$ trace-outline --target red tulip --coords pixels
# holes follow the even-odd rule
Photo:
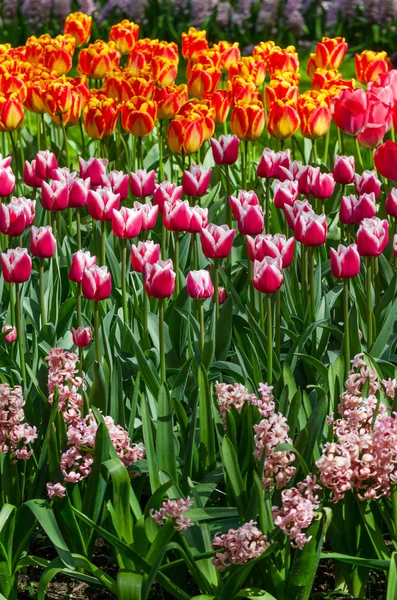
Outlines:
[[[360,270],[360,256],[357,250],[356,244],[352,244],[348,246],[339,245],[337,249],[331,248],[330,251],[330,257],[331,271],[334,277],[339,278],[349,278],[357,276]]]
[[[357,233],[357,248],[360,256],[379,256],[388,244],[389,236],[388,225],[387,220],[382,220],[376,217],[371,218],[366,218],[362,220]]]
[[[182,184],[183,191],[187,196],[202,197],[206,192],[210,183],[211,173],[211,169],[204,169],[200,166],[193,163],[188,170],[183,171]]]
[[[218,165],[229,165],[233,164],[237,161],[238,157],[239,147],[240,141],[237,136],[232,134],[233,135],[221,135],[217,141],[214,137],[210,139],[214,161]]]
[[[112,222],[112,231],[117,237],[126,239],[136,237],[140,233],[142,226],[142,212],[134,208],[123,207],[119,210],[113,209]]]
[[[76,329],[72,328],[72,339],[74,344],[78,347],[85,347],[91,342],[92,336],[92,331],[89,326],[85,327],[81,326]]]
[[[4,341],[7,343],[12,343],[16,341],[17,337],[17,332],[16,327],[12,327],[11,325],[4,325],[2,329],[2,333],[4,333],[9,330],[9,333],[4,337]]]
[[[203,270],[199,270],[197,271],[190,271],[187,276],[186,281],[187,290],[188,294],[191,298],[201,300],[209,298],[213,296],[214,290],[209,271]]]
[[[111,187],[113,194],[119,194],[121,201],[125,200],[128,196],[129,190],[129,181],[128,174],[126,174],[121,171],[113,170],[107,176],[102,174],[101,179],[101,185],[105,187]]]
[[[10,249],[5,252],[1,253],[2,272],[5,281],[9,283],[22,283],[28,280],[31,274],[32,268],[32,262],[30,257],[26,248],[17,247],[16,249]]]
[[[259,235],[254,238],[250,236],[246,237],[249,259],[253,262],[256,260],[261,262],[266,255],[274,258],[281,255],[282,263],[282,267],[285,268],[291,264],[294,257],[295,239],[293,236],[287,240],[285,235],[277,233],[273,235],[269,234],[263,235]]]
[[[381,190],[381,182],[377,177],[375,171],[366,170],[360,175],[355,173],[355,186],[357,194],[361,195],[373,193],[375,195],[375,199],[379,197]]]
[[[357,136],[364,128],[366,124],[368,116],[367,112],[368,102],[366,93],[363,89],[359,88],[353,90],[347,89],[343,89],[340,94],[333,99],[332,112],[333,118],[337,126],[346,133],[353,136]]]
[[[231,253],[234,238],[236,231],[233,229],[229,229],[228,225],[223,225],[219,226],[214,224],[209,224],[201,229],[200,235],[203,254],[208,258],[214,259],[225,258]]]
[[[389,140],[378,147],[375,152],[374,156],[374,160],[375,166],[378,172],[384,177],[389,180],[397,181],[397,143]]]
[[[154,170],[148,172],[142,169],[138,169],[135,173],[130,173],[130,186],[132,195],[141,198],[148,196],[153,194],[155,189],[155,177],[156,175]]]
[[[269,256],[265,256],[262,261],[255,260],[253,267],[253,286],[259,291],[263,293],[270,294],[278,290],[281,286],[284,280],[282,269],[282,261],[280,256],[273,258]]]
[[[97,186],[101,185],[102,175],[106,175],[106,168],[108,164],[108,159],[104,158],[97,158],[91,157],[87,162],[79,156],[80,172],[80,177],[84,179],[89,177],[93,186]]]
[[[333,175],[335,182],[344,185],[352,183],[354,179],[355,171],[355,161],[354,156],[340,156],[336,155],[334,158],[334,162]]]
[[[358,136],[359,143],[365,147],[372,149],[379,145],[382,141],[385,135],[390,129],[392,125],[392,106],[381,102],[376,94],[367,93],[368,100],[367,117],[366,123],[364,128]]]
[[[141,211],[142,217],[142,230],[146,231],[147,230],[154,228],[159,210],[159,206],[153,206],[151,202],[147,201],[144,205],[139,202],[137,200],[134,204],[134,208]]]
[[[178,186],[168,181],[164,181],[156,186],[153,197],[155,205],[158,205],[160,213],[162,213],[164,209],[164,204],[166,201],[172,204],[177,200],[181,200],[182,196],[182,186]]]
[[[62,181],[50,180],[50,182],[42,181],[41,187],[42,191],[41,200],[43,208],[50,211],[59,211],[63,210],[68,206],[69,198],[69,190],[68,183],[64,180]]]
[[[58,168],[58,163],[55,154],[48,150],[46,150],[37,152],[35,159],[35,174],[37,178],[44,179],[52,179],[53,171]]]
[[[137,272],[143,272],[144,270],[145,264],[153,264],[157,262],[160,258],[160,245],[153,242],[153,241],[149,240],[145,242],[139,241],[137,245],[131,244],[131,265],[133,270]]]
[[[365,218],[371,218],[376,216],[376,200],[375,196],[372,192],[371,194],[365,194],[358,198],[354,195],[342,196],[339,217],[340,221],[345,224],[358,224]]]
[[[6,168],[0,166],[0,197],[4,197],[8,196],[14,192],[15,186],[15,176],[12,171],[11,167],[4,167]]]
[[[307,199],[302,200],[296,200],[292,206],[285,205],[284,209],[288,225],[294,231],[296,219],[304,212],[308,213],[312,213],[314,212],[311,205]]]
[[[276,178],[282,181],[286,180],[288,177],[283,169],[289,170],[291,162],[291,157],[290,150],[288,149],[284,151],[275,152],[269,148],[265,148],[258,165],[257,173],[259,177],[266,178]]]
[[[26,211],[24,203],[15,198],[13,198],[9,204],[0,204],[0,232],[9,236],[15,237],[22,234],[28,224]]]
[[[49,226],[37,228],[38,227],[33,226],[30,231],[30,250],[32,255],[39,258],[49,258],[53,256],[55,252],[56,245],[56,241],[54,236],[52,232],[52,228]]]
[[[297,218],[295,222],[294,234],[296,239],[305,245],[310,247],[324,244],[327,238],[327,230],[326,215],[324,214],[319,215],[312,213],[303,212]]]
[[[312,170],[311,177],[311,193],[315,198],[323,200],[328,198],[332,196],[334,191],[335,186],[335,182],[332,174],[328,173],[321,173],[319,167],[317,167]]]
[[[82,283],[83,273],[86,268],[90,268],[96,264],[96,257],[91,255],[89,251],[78,250],[77,252],[72,255],[72,263],[68,275],[69,280],[78,283]]]
[[[284,182],[276,181],[275,183],[273,201],[276,208],[284,209],[286,204],[292,206],[295,201],[299,198],[298,183],[299,182],[295,181],[285,180]]]
[[[98,188],[95,190],[89,190],[88,197],[88,212],[93,219],[103,221],[108,221],[112,220],[113,212],[114,209],[118,210],[120,203],[120,196],[115,194],[108,188]]]
[[[99,267],[95,263],[88,268],[84,268],[82,279],[82,295],[88,300],[100,301],[109,297],[112,290],[112,284],[111,275],[106,266]]]
[[[397,190],[396,188],[392,188],[386,199],[385,205],[386,213],[391,216],[393,217],[397,217]]]
[[[87,205],[88,200],[88,193],[90,189],[91,181],[89,177],[85,179],[79,178],[76,177],[69,188],[69,200],[68,207],[73,208],[80,208]]]
[[[173,264],[171,259],[164,261],[160,260],[153,264],[147,263],[145,264],[144,277],[144,286],[146,291],[149,296],[161,299],[169,297],[174,293],[175,287],[175,282],[176,274],[173,269]]]

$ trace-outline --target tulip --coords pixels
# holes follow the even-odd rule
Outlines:
[[[140,209],[123,207],[119,210],[113,209],[112,222],[112,231],[117,237],[126,239],[136,237],[140,233],[142,226],[142,213]]]
[[[139,33],[139,25],[138,25],[125,19],[119,23],[112,25],[109,36],[109,40],[114,42],[117,50],[119,51],[121,55],[129,54],[134,49]]]
[[[120,198],[119,194],[114,194],[107,188],[97,188],[95,192],[92,188],[88,193],[88,212],[93,219],[103,221],[111,221],[112,219],[114,209],[119,210]]]
[[[17,331],[16,327],[12,327],[11,325],[4,325],[2,329],[2,333],[9,331],[9,333],[4,337],[4,341],[7,343],[12,343],[16,341],[17,337]]]
[[[254,206],[260,205],[258,197],[254,191],[250,191],[240,190],[237,197],[231,196],[229,198],[229,203],[231,207],[233,216],[237,221],[240,213],[240,206],[247,204]]]
[[[333,248],[330,249],[330,257],[331,271],[334,277],[339,278],[349,278],[357,276],[360,270],[360,256],[357,250],[356,244],[352,244],[346,247],[342,245],[338,246],[337,251]]]
[[[190,271],[187,276],[186,281],[187,290],[188,294],[191,298],[199,300],[203,300],[212,297],[214,290],[209,271],[203,270],[199,270],[197,271]]]
[[[144,275],[144,286],[147,294],[152,297],[162,299],[169,297],[174,293],[175,287],[175,281],[176,275],[173,269],[173,264],[171,259],[164,261],[160,260],[153,264],[147,263],[145,264]]]
[[[272,106],[269,112],[267,127],[270,134],[275,137],[281,139],[285,139],[292,136],[298,130],[300,123],[300,119],[297,112],[295,103],[290,100],[285,101],[277,100]]]
[[[42,179],[36,176],[36,161],[32,160],[31,164],[27,161],[24,162],[24,166],[23,179],[25,184],[30,187],[37,188],[41,188]]]
[[[363,89],[359,88],[354,90],[347,89],[343,89],[339,95],[334,97],[331,112],[336,125],[343,131],[349,135],[356,136],[363,130],[366,124],[368,115],[367,110],[368,103],[366,94]]]
[[[395,234],[393,238],[393,252],[396,258],[397,256],[397,234]]]
[[[312,191],[312,178],[314,173],[316,173],[315,168],[310,165],[299,165],[297,171],[295,175],[295,179],[298,183],[298,190],[300,194],[310,194]]]
[[[365,218],[371,218],[376,216],[376,200],[375,196],[372,192],[371,194],[364,194],[358,198],[354,195],[342,196],[339,218],[342,223],[349,225],[354,224],[358,224]]]
[[[353,182],[355,173],[355,161],[354,156],[338,156],[337,154],[334,158],[334,165],[332,174],[336,183],[343,185],[349,184]]]
[[[200,148],[204,140],[204,135],[203,122],[201,118],[193,119],[182,118],[178,116],[169,123],[167,138],[170,150],[176,154],[186,156],[193,154]]]
[[[39,258],[50,258],[54,255],[56,246],[56,241],[54,236],[52,232],[52,228],[48,226],[38,228],[33,226],[30,231],[30,250],[32,255]]]
[[[0,168],[5,168],[10,167],[12,162],[13,158],[14,157],[10,156],[3,158],[1,152],[0,154]]]
[[[91,44],[87,48],[80,50],[79,57],[77,68],[78,72],[91,78],[97,79],[101,79],[110,71],[118,67],[120,55],[115,46],[115,43],[111,41],[108,43],[98,39],[95,43]]]
[[[166,201],[172,204],[177,200],[181,200],[182,196],[182,186],[178,186],[168,181],[164,181],[156,186],[153,196],[154,204],[159,207],[159,211],[162,213],[164,209],[164,204]]]
[[[386,213],[391,216],[393,217],[397,217],[397,190],[396,188],[392,188],[386,199],[385,205]]]
[[[211,104],[214,109],[214,122],[219,125],[225,123],[228,115],[230,106],[228,100],[228,94],[226,90],[218,90],[212,93],[204,93],[204,99],[210,100]]]
[[[0,197],[5,197],[13,193],[15,186],[15,176],[12,171],[11,167],[0,167]]]
[[[120,201],[124,201],[128,196],[129,189],[128,187],[129,181],[128,174],[124,174],[122,171],[114,170],[107,175],[102,175],[101,180],[101,185],[105,187],[111,187],[113,194],[120,194]]]
[[[206,193],[210,182],[211,174],[211,169],[204,169],[200,166],[193,163],[188,170],[184,170],[182,181],[182,188],[184,193],[188,196],[201,197]]]
[[[269,256],[265,256],[262,261],[255,260],[253,268],[253,284],[256,289],[262,293],[269,294],[273,293],[279,289],[284,281],[282,269],[282,262],[280,256],[273,258]]]
[[[101,140],[110,136],[114,133],[120,110],[116,100],[111,98],[100,98],[92,96],[85,105],[84,110],[84,127],[89,137],[96,139]]]
[[[218,304],[221,305],[225,303],[227,298],[227,293],[224,287],[219,286],[218,291]],[[215,290],[212,296],[212,300],[215,304],[216,303],[215,292]]]
[[[333,194],[335,186],[335,182],[333,178],[332,174],[325,173],[321,173],[319,167],[312,169],[311,180],[311,193],[315,198],[320,199],[325,199],[331,197]]]
[[[381,143],[385,135],[392,128],[392,104],[380,101],[379,94],[369,93],[368,94],[367,120],[364,128],[357,138],[359,143],[365,147],[373,149]],[[389,101],[393,102],[391,93]]]
[[[36,155],[35,160],[35,174],[37,178],[44,179],[52,179],[53,171],[58,168],[58,163],[55,154],[48,150],[43,151],[39,151]]]
[[[153,100],[157,103],[158,115],[158,119],[162,120],[165,119],[173,119],[183,104],[188,101],[187,87],[184,83],[178,86],[172,85],[160,88],[155,87],[153,93]]]
[[[323,37],[321,41],[316,44],[316,53],[309,56],[314,59],[313,60],[315,68],[336,69],[340,68],[343,62],[348,46],[344,38],[339,37],[333,38]]]
[[[178,232],[185,231],[192,233],[197,233],[201,231],[202,227],[206,226],[208,222],[208,209],[203,209],[198,206],[191,207],[187,201],[176,200],[172,205],[170,202],[165,202],[164,206],[163,219],[164,226],[170,231]]]
[[[381,73],[387,73],[389,66],[386,52],[374,52],[369,50],[365,50],[360,54],[356,54],[355,59],[357,80],[361,83],[367,83],[376,80]]]
[[[91,255],[89,251],[78,250],[77,252],[72,255],[72,261],[70,269],[68,275],[69,280],[78,283],[82,283],[83,274],[84,270],[90,268],[96,264],[96,257]]]
[[[299,90],[298,86],[292,84],[288,81],[281,78],[270,80],[268,87],[265,88],[265,101],[267,110],[270,110],[271,106],[276,102],[280,100],[284,102],[288,100],[292,100],[296,104],[298,100],[299,94]]]
[[[22,123],[24,119],[24,112],[22,103],[17,99],[12,97],[13,93],[8,99],[4,94],[0,92],[0,132],[11,132],[18,128]]]
[[[137,245],[131,244],[131,266],[134,271],[142,273],[144,270],[146,264],[153,264],[159,261],[160,257],[160,244],[155,244],[151,239],[145,242],[139,241]]]
[[[91,157],[87,162],[79,156],[80,172],[80,177],[84,179],[89,177],[91,181],[91,186],[97,186],[101,185],[102,181],[102,175],[106,175],[106,168],[108,164],[108,159],[104,158],[97,158]]]
[[[375,195],[375,199],[379,197],[381,190],[381,182],[377,177],[375,171],[371,171],[367,170],[362,173],[362,175],[356,174],[354,179],[355,183],[356,192],[360,195],[373,193]]]
[[[72,338],[73,342],[77,347],[82,348],[87,346],[91,342],[92,338],[92,331],[90,326],[85,327],[81,326],[76,329],[72,328]]]
[[[155,179],[156,175],[154,170],[148,172],[143,169],[139,169],[134,173],[130,173],[130,185],[131,193],[135,196],[140,198],[148,196],[153,194],[155,189]]]
[[[284,209],[286,204],[292,206],[295,201],[299,199],[298,181],[291,181],[287,180],[283,182],[276,181],[274,190],[274,194],[273,198],[274,204],[277,208]]]
[[[300,128],[303,136],[314,140],[325,135],[329,130],[331,122],[331,114],[327,95],[321,93],[315,90],[311,90],[306,92],[299,97],[297,104],[300,121]]]
[[[110,296],[112,289],[112,283],[111,276],[106,266],[102,266],[100,267],[95,264],[91,264],[91,266],[84,269],[82,277],[82,292],[85,299],[97,301],[104,300]]]
[[[144,204],[138,202],[134,202],[134,208],[141,211],[142,217],[142,230],[146,231],[147,230],[154,228],[157,218],[159,207],[157,206],[153,206],[151,202],[149,201]]]
[[[123,128],[128,132],[140,138],[149,134],[153,130],[157,120],[157,107],[156,103],[142,96],[135,96],[128,101],[122,106],[121,113],[121,120]]]
[[[87,205],[88,198],[88,193],[90,189],[91,181],[89,177],[85,179],[76,177],[73,181],[69,188],[69,197],[68,208],[80,208]]]
[[[369,257],[375,257],[380,255],[388,244],[389,236],[388,225],[387,220],[382,220],[376,217],[371,218],[366,218],[362,220],[357,233],[357,248],[360,256]]]
[[[249,258],[252,262],[257,261],[261,262],[265,256],[269,256],[273,258],[281,257],[282,261],[282,267],[285,268],[291,265],[294,255],[295,239],[292,237],[287,240],[285,235],[281,234],[267,234],[265,235],[259,235],[254,238],[250,236],[246,237]]]
[[[291,163],[291,157],[290,150],[275,152],[269,148],[265,148],[258,165],[257,173],[259,177],[266,178],[276,178],[284,182],[288,177],[283,169],[288,171]]]
[[[43,180],[41,186],[42,192],[41,201],[44,209],[51,211],[59,211],[63,210],[68,206],[69,198],[69,188],[67,183],[64,179],[63,181],[50,180],[50,184]]]
[[[21,205],[25,213],[26,221],[26,226],[32,225],[35,219],[36,201],[23,197],[18,198],[12,197],[9,207],[11,204],[15,206]]]
[[[194,27],[190,27],[188,33],[182,32],[182,54],[185,59],[191,60],[195,61],[200,55],[208,49],[208,42],[206,38],[206,31],[197,31]]]
[[[197,98],[202,99],[206,93],[211,93],[216,90],[220,80],[221,74],[220,69],[203,65],[197,62],[190,71],[187,82],[189,94]]]
[[[91,33],[92,25],[92,17],[85,14],[81,12],[70,13],[66,18],[64,28],[64,34],[72,35],[75,40],[76,48],[84,45],[89,41]]]
[[[226,258],[231,252],[235,234],[235,230],[230,228],[226,225],[219,226],[214,224],[209,224],[201,229],[200,235],[203,254],[208,258],[215,259],[219,259]]]
[[[253,206],[249,204],[245,204],[239,207],[238,224],[238,228],[240,233],[244,235],[256,235],[262,232],[264,228],[264,216],[263,211],[260,205]]]
[[[26,210],[23,202],[18,202],[17,198],[13,198],[9,205],[0,204],[0,232],[6,235],[14,237],[21,235],[28,224]]]
[[[240,141],[236,135],[221,135],[218,140],[211,138],[210,140],[214,161],[218,165],[229,165],[233,164],[237,161]]]
[[[296,200],[291,207],[287,203],[284,207],[284,209],[288,225],[293,231],[295,228],[295,223],[297,219],[303,212],[312,213],[314,212],[311,205],[307,199],[301,200]]]
[[[296,239],[306,246],[312,247],[324,244],[327,237],[327,230],[326,215],[324,214],[318,215],[314,213],[302,212],[297,218],[295,222],[294,233]]]
[[[14,283],[19,284],[28,280],[31,274],[32,268],[32,262],[26,248],[17,247],[16,249],[10,249],[5,252],[1,253],[1,259],[2,271],[4,279],[7,283]]]
[[[230,125],[232,133],[236,135],[240,139],[246,141],[254,141],[258,139],[262,133],[265,123],[265,111],[261,102],[259,101],[252,101],[251,103],[243,102],[234,107],[232,111]]]
[[[397,143],[390,140],[388,140],[379,146],[375,151],[374,158],[375,167],[380,174],[388,180],[397,181]]]

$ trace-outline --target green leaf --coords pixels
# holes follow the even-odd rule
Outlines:
[[[129,474],[126,468],[119,459],[111,459],[103,462],[103,468],[107,470],[111,477],[113,485],[113,498],[112,502],[114,510],[115,520],[114,526],[120,538],[124,540],[128,543],[132,543],[133,535],[132,537],[133,525],[129,502],[125,501],[130,497],[131,484]]]
[[[143,579],[142,575],[126,570],[120,570],[117,575],[117,598],[120,600],[142,600],[142,593]]]
[[[93,366],[93,382],[90,393],[90,405],[94,406],[100,410],[104,415],[108,414],[107,409],[107,396],[105,378],[104,371],[102,365],[96,361],[94,361]]]
[[[215,436],[214,427],[214,423],[212,415],[212,401],[207,373],[204,367],[201,364],[198,371],[198,380],[199,412],[200,435],[199,456],[202,473],[204,475],[211,471],[215,468],[216,464]]]
[[[228,355],[232,338],[232,334],[233,328],[232,324],[233,312],[233,306],[232,297],[229,296],[220,311],[218,323],[216,329],[216,335],[215,352],[216,360],[225,360]]]
[[[389,573],[386,600],[395,600],[397,597],[397,553],[393,552],[391,557]]]
[[[157,419],[156,442],[156,447],[157,463],[160,469],[166,471],[176,482],[177,478],[177,468],[173,429],[173,422],[172,409],[168,391],[163,384],[159,390],[158,401],[158,412]]]
[[[146,455],[148,466],[150,484],[152,495],[160,487],[159,470],[155,450],[153,433],[152,422],[149,413],[148,402],[144,395],[142,395],[140,404],[141,412],[143,435],[144,443],[146,451]]]
[[[227,435],[225,435],[222,444],[222,461],[227,474],[232,491],[235,498],[241,519],[243,519],[247,509],[248,500],[243,480],[238,462],[237,454],[230,440]]]
[[[149,388],[155,398],[157,398],[159,393],[160,385],[160,378],[157,370],[154,369],[146,358],[141,348],[141,345],[136,338],[132,332],[131,334],[141,375],[144,381]]]
[[[242,590],[235,595],[234,598],[245,598],[249,600],[277,600],[269,592],[256,588],[247,588]]]
[[[391,561],[389,560],[381,560],[364,558],[353,556],[351,556],[335,552],[322,552],[320,556],[321,559],[331,559],[354,565],[359,566],[370,569],[383,570],[389,569]]]
[[[393,329],[396,318],[397,310],[397,298],[390,307],[388,307],[387,315],[382,327],[371,348],[370,351],[371,356],[375,358],[380,358],[384,353],[389,339],[391,334],[393,333]]]

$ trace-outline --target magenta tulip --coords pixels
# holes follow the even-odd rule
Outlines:
[[[26,248],[17,247],[16,249],[10,249],[5,252],[1,253],[1,263],[4,280],[9,283],[22,283],[28,280],[31,274],[32,268],[32,262],[30,257]]]
[[[204,255],[208,258],[215,259],[219,259],[227,257],[231,251],[236,231],[233,229],[229,229],[228,225],[223,225],[219,226],[211,223],[201,229],[200,234],[202,249]]]
[[[360,270],[360,256],[357,250],[356,244],[352,244],[348,246],[339,245],[337,249],[331,248],[330,251],[330,257],[331,271],[334,277],[339,278],[349,278],[357,276]]]
[[[276,181],[275,183],[273,200],[274,204],[277,208],[284,209],[286,204],[291,206],[299,197],[298,185],[298,181],[285,180],[284,182]]]
[[[76,329],[72,328],[72,339],[74,344],[78,347],[85,347],[91,342],[92,338],[92,331],[89,326],[85,327],[81,326]]]
[[[319,167],[312,169],[310,187],[312,196],[318,199],[323,200],[328,198],[333,195],[335,186],[335,182],[332,174],[328,173],[321,173]]]
[[[218,299],[219,305],[221,305],[225,303],[227,298],[227,293],[224,287],[219,286],[218,289]],[[215,304],[215,291],[212,296],[212,300]]]
[[[96,256],[91,256],[90,251],[85,251],[79,250],[72,255],[72,263],[68,275],[69,280],[78,283],[82,283],[83,274],[84,270],[91,267],[96,264]]]
[[[32,160],[31,164],[27,161],[24,162],[23,180],[26,185],[33,188],[40,188],[42,183],[42,179],[36,176],[36,161]]]
[[[185,231],[192,233],[197,233],[201,231],[202,227],[206,226],[208,222],[208,209],[203,209],[198,206],[191,207],[187,201],[177,200],[172,204],[169,202],[165,202],[164,206],[163,219],[164,226],[169,230],[178,232]]]
[[[313,209],[311,205],[307,199],[301,200],[296,200],[292,206],[286,205],[284,209],[288,225],[294,231],[296,219],[298,218],[300,214],[305,213],[314,213]]]
[[[86,206],[88,199],[88,194],[91,185],[91,181],[89,177],[85,179],[79,178],[76,177],[69,188],[69,200],[68,207],[73,208],[80,208]]]
[[[244,205],[250,205],[255,206],[260,205],[258,197],[254,191],[246,191],[242,190],[238,192],[238,197],[230,196],[229,199],[229,204],[230,204],[233,216],[237,221],[240,213],[240,207]]]
[[[17,337],[17,328],[10,325],[4,325],[2,329],[2,333],[5,333],[6,331],[10,332],[4,337],[4,341],[7,343],[13,343],[16,341]]]
[[[41,200],[43,208],[50,211],[59,211],[63,210],[68,206],[69,198],[69,189],[68,184],[65,180],[61,181],[52,180],[48,183],[42,180],[41,190],[42,188]]]
[[[393,238],[393,252],[396,257],[397,257],[397,234],[395,234]]]
[[[82,279],[82,295],[88,300],[100,301],[109,297],[112,290],[112,283],[111,276],[106,266],[100,266],[94,264],[87,268],[84,269]]]
[[[340,221],[345,224],[359,224],[362,219],[376,217],[376,200],[375,196],[372,192],[371,194],[364,194],[358,198],[354,195],[342,196],[339,216]]]
[[[212,138],[210,140],[214,161],[218,165],[229,165],[233,164],[237,161],[238,157],[239,147],[240,142],[239,138],[235,135],[221,135],[218,139]]]
[[[54,236],[52,232],[52,228],[48,226],[38,228],[33,226],[30,231],[30,250],[32,255],[39,258],[49,258],[53,256],[55,252],[56,245],[56,241]]]
[[[392,188],[388,195],[386,199],[385,205],[386,213],[391,216],[396,218],[397,216],[397,188]]]
[[[148,196],[153,194],[155,189],[155,177],[156,175],[154,170],[148,172],[143,169],[139,169],[134,173],[130,173],[130,180],[129,178],[131,192],[133,196],[141,198]]]
[[[274,258],[269,256],[265,256],[262,261],[255,260],[253,267],[253,284],[256,289],[262,293],[270,294],[278,290],[281,286],[284,280],[282,268],[282,261],[280,256]]]
[[[12,162],[13,158],[12,156],[4,157],[3,159],[1,152],[0,154],[0,168],[5,168],[10,167]]]
[[[91,181],[91,186],[97,186],[101,185],[102,175],[106,175],[106,170],[108,163],[108,159],[104,158],[97,158],[91,157],[87,162],[79,156],[80,172],[80,177],[84,179],[89,177]]]
[[[284,151],[275,152],[269,148],[265,148],[260,159],[257,170],[257,175],[262,178],[275,178],[281,181],[285,181],[286,179],[290,179],[288,171],[289,171],[291,163],[291,157],[290,150],[288,149]]]
[[[112,220],[113,212],[114,209],[119,210],[120,198],[119,194],[115,194],[108,188],[97,188],[95,191],[91,189],[88,193],[88,212],[93,219],[101,221],[108,221]]]
[[[366,194],[374,193],[376,199],[379,197],[381,190],[381,182],[377,177],[375,171],[366,170],[360,175],[355,173],[355,186],[357,194],[361,195]]]
[[[209,298],[213,296],[214,290],[209,271],[203,270],[199,270],[197,271],[190,271],[187,276],[186,281],[187,290],[188,294],[191,298],[201,300]]]
[[[181,200],[182,196],[182,186],[178,186],[168,181],[164,181],[156,186],[153,196],[154,204],[159,206],[159,211],[162,213],[164,209],[164,204],[166,201],[172,204],[177,200]]]
[[[15,198],[14,197],[8,205],[0,203],[0,232],[11,237],[15,237],[22,234],[28,224],[27,221],[27,215],[24,203]]]
[[[282,267],[285,268],[291,264],[294,257],[295,239],[294,237],[287,239],[285,235],[277,233],[273,235],[269,234],[263,235],[259,235],[254,238],[250,236],[246,237],[249,259],[253,262],[256,260],[261,262],[265,256],[270,256],[274,258],[281,255],[282,263]]]
[[[367,121],[368,113],[367,115],[368,102],[366,93],[361,87],[353,90],[347,89],[343,89],[339,95],[334,97],[331,112],[336,125],[343,131],[349,135],[356,136],[363,130]]]
[[[349,184],[353,182],[355,173],[355,161],[354,156],[340,156],[336,155],[334,158],[333,176],[336,183],[343,185]]]
[[[191,164],[190,169],[183,172],[182,185],[183,193],[188,196],[197,197],[203,196],[206,192],[209,186],[211,175],[211,169],[204,169],[201,165]]]
[[[144,286],[146,291],[149,296],[159,299],[163,299],[169,297],[174,293],[175,287],[175,282],[176,274],[173,269],[173,264],[171,259],[165,261],[160,260],[153,264],[147,263],[145,264],[144,275]]]
[[[154,228],[157,218],[159,210],[159,206],[153,206],[149,200],[144,204],[139,203],[141,202],[135,201],[134,204],[134,209],[139,210],[142,215],[142,230],[146,231],[147,230]]]
[[[327,238],[327,230],[326,215],[324,214],[318,215],[314,213],[303,212],[297,218],[295,222],[294,234],[295,238],[306,246],[312,247],[324,244]]]
[[[389,236],[388,225],[387,220],[382,220],[376,217],[371,218],[366,218],[362,220],[357,233],[357,248],[360,256],[375,257],[380,255],[388,244]]]
[[[113,194],[120,194],[120,200],[123,201],[128,197],[129,189],[129,179],[128,175],[121,171],[115,170],[111,170],[108,175],[101,175],[101,185],[105,187],[111,187]]]
[[[11,168],[12,167],[0,167],[0,197],[6,197],[13,193],[15,186],[15,176]]]
[[[116,237],[128,239],[136,237],[140,232],[142,228],[142,211],[135,208],[122,207],[120,210],[113,209],[112,222],[112,231]]]
[[[157,262],[160,258],[160,244],[155,244],[151,239],[145,242],[139,241],[137,245],[131,244],[131,266],[134,271],[143,273],[145,264],[153,264]]]
[[[35,159],[35,175],[42,180],[47,179],[52,179],[53,171],[58,168],[58,163],[55,154],[48,150],[46,150],[37,152]]]

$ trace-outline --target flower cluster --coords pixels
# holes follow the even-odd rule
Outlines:
[[[78,375],[77,365],[79,358],[77,354],[73,352],[67,352],[60,348],[56,348],[51,349],[46,359],[49,365],[48,379],[49,401],[52,404],[54,400],[54,395],[57,390],[59,399],[58,408],[63,414],[66,423],[74,423],[79,422],[81,415],[81,409],[84,403],[80,390],[85,389],[84,378],[84,374]]]
[[[23,422],[25,418],[24,409],[25,402],[23,398],[22,389],[20,386],[11,387],[6,383],[0,383],[0,452],[4,453],[11,452],[11,455],[17,459],[25,460],[29,459],[33,451],[28,449],[27,445],[32,444],[37,437],[36,427],[33,427],[28,424]]]
[[[184,513],[189,512],[194,503],[191,501],[189,496],[185,499],[181,498],[165,500],[159,510],[151,509],[150,512],[150,516],[161,526],[169,519],[174,520],[175,523],[174,528],[178,531],[185,531],[194,524],[190,518],[186,517]]]
[[[270,545],[265,536],[257,527],[255,521],[251,520],[237,529],[230,529],[226,534],[218,533],[213,537],[212,545],[217,549],[223,549],[217,552],[215,557],[211,560],[218,570],[222,571],[231,565],[242,565],[253,559],[257,558],[265,552]]]

